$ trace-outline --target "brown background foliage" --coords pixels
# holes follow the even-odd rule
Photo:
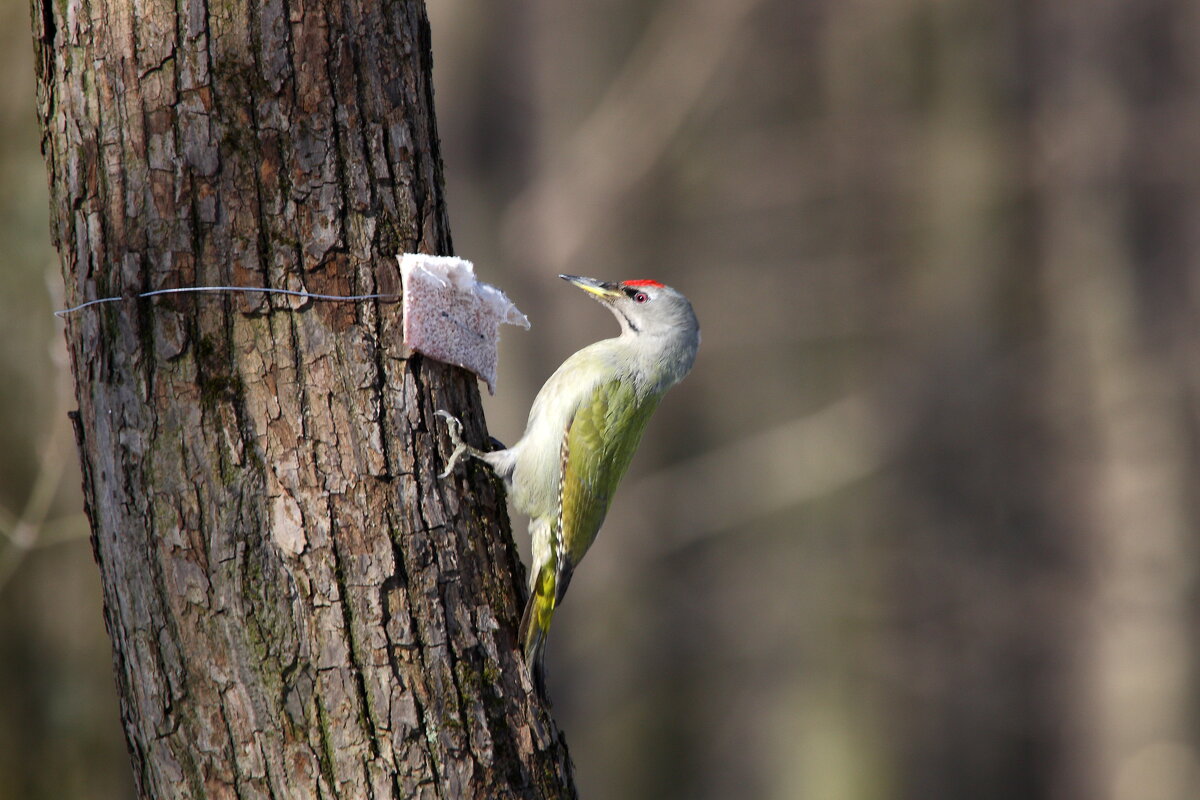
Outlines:
[[[585,798],[1192,798],[1199,783],[1196,578],[1200,251],[1200,14],[1185,1],[1036,3],[910,0],[694,0],[431,3],[438,109],[456,248],[531,315],[532,333],[506,332],[498,393],[487,405],[490,430],[504,442],[517,438],[535,390],[564,355],[615,328],[554,274],[660,278],[692,296],[705,331],[698,368],[662,405],[595,550],[577,573],[550,646],[551,689]],[[48,250],[44,166],[38,153],[27,8],[1,3],[0,238],[5,248],[0,326],[0,798],[128,798],[131,792],[68,424],[54,254]]]

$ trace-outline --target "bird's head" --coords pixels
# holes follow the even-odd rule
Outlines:
[[[699,326],[691,305],[686,297],[672,288],[653,280],[629,280],[617,283],[605,282],[591,278],[568,275],[559,276],[583,290],[611,310],[618,320],[625,335],[675,338],[699,341]]]

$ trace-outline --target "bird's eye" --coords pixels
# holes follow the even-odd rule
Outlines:
[[[633,299],[635,302],[640,304],[645,303],[649,300],[649,296],[646,293],[638,291],[633,295]]]

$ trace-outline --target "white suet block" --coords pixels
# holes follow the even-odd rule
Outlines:
[[[399,256],[403,288],[403,337],[409,347],[437,360],[466,368],[486,382],[490,393],[494,393],[500,324],[511,324],[530,328],[530,322],[499,289],[476,280],[472,263],[460,258],[407,253]]]

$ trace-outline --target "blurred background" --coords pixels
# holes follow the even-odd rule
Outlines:
[[[1184,0],[1008,2],[973,0],[435,0],[431,5],[438,112],[456,249],[531,316],[533,331],[506,330],[497,396],[487,400],[489,429],[503,442],[518,439],[535,390],[566,354],[617,329],[608,315],[554,275],[661,279],[691,296],[705,332],[697,368],[660,407],[597,544],[576,575],[548,648],[551,690],[584,798],[1193,800],[1200,795],[1200,619],[1197,591],[1200,433],[1200,6]],[[0,0],[0,242],[4,242],[0,304],[0,440],[0,798],[132,798],[67,414],[72,407],[56,319],[61,279],[48,241],[46,179],[36,131],[27,4]]]

